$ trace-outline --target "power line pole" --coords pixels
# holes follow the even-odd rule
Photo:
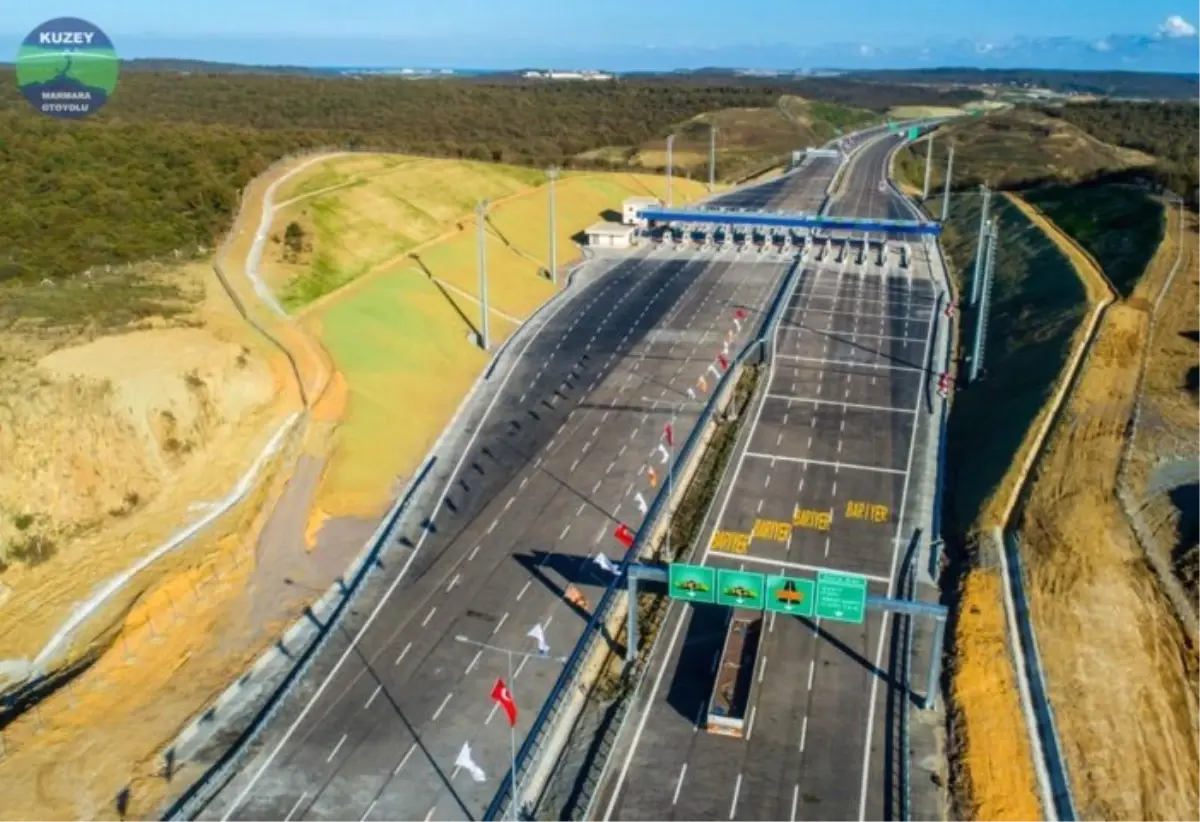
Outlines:
[[[488,310],[486,254],[486,218],[488,201],[484,199],[478,202],[476,210],[477,222],[477,238],[478,248],[477,252],[481,316],[480,335],[481,348],[485,351],[489,351]]]
[[[988,239],[988,216],[991,192],[985,184],[980,186],[983,197],[982,206],[975,261],[971,285],[970,304],[973,308],[978,302],[981,289],[981,277],[983,269],[985,250]]]
[[[709,173],[708,192],[712,193],[714,189],[715,179],[715,149],[717,129],[716,125],[710,125],[710,152]]]
[[[560,170],[556,167],[550,167],[547,172],[549,179],[549,240],[550,274],[551,283],[556,285],[557,258],[556,215],[555,182]]]
[[[674,135],[669,135],[666,140],[667,156],[666,185],[666,206],[669,208],[672,204],[672,177],[673,149]]]
[[[946,176],[944,192],[944,198],[941,219],[942,223],[947,220],[950,203],[951,182],[954,156],[954,147],[951,143],[949,150]]]
[[[934,137],[930,134],[927,144],[927,153],[925,167],[923,188],[922,201],[928,200],[930,188]]]
[[[978,380],[982,367],[986,345],[987,318],[989,307],[997,237],[996,223],[993,219],[988,225],[987,249],[979,304],[977,309],[976,324],[968,381],[971,385]]]

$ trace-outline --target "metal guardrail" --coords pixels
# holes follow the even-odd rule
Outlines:
[[[668,500],[668,492],[665,486],[660,488],[636,533],[634,543],[624,554],[618,568],[596,607],[582,634],[530,728],[515,758],[515,768],[519,778],[529,769],[533,755],[552,726],[564,698],[569,692],[583,662],[591,653],[596,643],[604,639],[604,627],[629,565],[636,559],[647,538],[655,529]],[[781,283],[753,339],[745,345],[722,376],[676,457],[672,468],[677,472],[689,462],[715,412],[718,398],[722,396],[739,368],[757,348],[763,347],[801,266],[798,258]],[[483,816],[484,820],[497,820],[511,803],[514,772],[510,768]]]
[[[188,819],[198,812],[232,776],[246,754],[248,745],[277,714],[294,686],[303,676],[330,636],[351,602],[359,593],[391,539],[402,517],[410,508],[438,460],[437,453],[444,439],[439,436],[420,468],[394,505],[383,517],[364,550],[347,568],[358,566],[348,584],[340,576],[329,590],[340,589],[341,594],[329,617],[318,627],[316,635],[300,653],[283,678],[273,689],[250,723],[210,767],[167,807],[162,818],[167,820]],[[564,279],[564,288],[534,311],[496,350],[484,371],[474,383],[448,426],[447,431],[456,425],[480,387],[490,381],[499,362],[525,329],[538,333],[531,323],[566,298],[576,275],[587,262],[583,261],[569,267]],[[312,620],[311,610],[307,610],[301,620]]]

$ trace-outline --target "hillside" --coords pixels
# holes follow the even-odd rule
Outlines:
[[[675,135],[673,153],[677,175],[707,180],[711,126],[717,127],[716,174],[718,180],[733,181],[770,167],[785,164],[793,150],[819,146],[834,138],[840,131],[846,132],[880,120],[880,116],[868,110],[808,100],[794,95],[782,95],[773,107],[725,109],[701,114],[673,126],[671,130]],[[575,162],[602,167],[632,166],[659,172],[666,168],[666,137],[656,137],[636,145],[614,145],[576,155]]]
[[[940,191],[944,183],[946,142],[955,145],[953,184],[955,190],[968,190],[984,183],[995,189],[1017,189],[1045,182],[1073,183],[1153,165],[1154,159],[1148,155],[1104,143],[1063,119],[1025,108],[1016,108],[982,117],[962,119],[939,129],[935,137],[936,156],[931,181],[932,189]],[[895,168],[903,180],[920,188],[923,180],[926,145],[923,141],[898,152]]]
[[[867,70],[850,72],[851,78],[884,82],[940,85],[1037,87],[1060,93],[1088,94],[1117,97],[1194,100],[1200,95],[1200,83],[1196,75],[1130,71],[1087,71],[1023,69],[933,68],[929,69]]]

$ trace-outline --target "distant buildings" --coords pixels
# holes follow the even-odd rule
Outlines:
[[[528,70],[522,73],[523,78],[532,79],[600,81],[614,79],[614,74],[592,70],[572,71],[542,70]]]

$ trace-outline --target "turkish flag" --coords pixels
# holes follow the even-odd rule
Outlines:
[[[671,423],[667,422],[665,426],[664,433],[665,431],[665,436],[668,446],[673,448],[673,432]]]
[[[735,311],[735,317],[740,320],[740,319],[744,319],[746,315],[746,311],[740,308]]]
[[[516,725],[518,711],[512,696],[511,692],[502,679],[497,678],[491,693],[491,698],[501,706],[507,715],[511,727]]]
[[[722,354],[718,354],[718,360],[723,371],[724,370],[728,369],[729,363],[726,357]]]
[[[636,537],[626,524],[620,524],[618,528],[614,531],[614,536],[628,549],[632,548]]]

